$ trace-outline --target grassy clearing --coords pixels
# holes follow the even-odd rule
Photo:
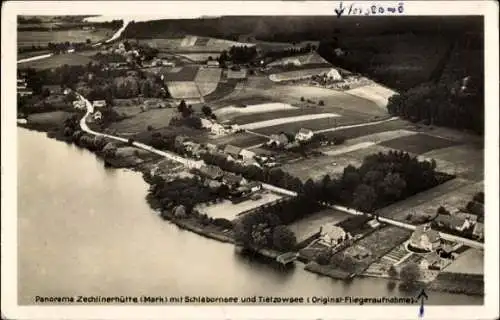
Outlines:
[[[264,104],[248,105],[245,107],[236,107],[232,106],[226,107],[216,110],[216,115],[220,118],[228,119],[231,118],[241,118],[249,120],[247,121],[236,121],[237,124],[263,120],[274,119],[279,113],[282,116],[288,115],[287,111],[295,111],[299,109],[288,104],[278,103],[266,103]],[[271,118],[264,119],[260,119],[261,116],[268,117],[269,113]],[[300,113],[299,115],[305,113]]]
[[[99,42],[112,36],[114,32],[109,29],[98,29],[94,31],[87,31],[80,29],[74,29],[76,30],[53,31],[19,31],[17,34],[17,46],[20,47],[45,46],[50,42],[57,43],[69,41],[70,42],[85,42],[87,38],[94,42]]]
[[[318,114],[309,114],[297,116],[291,116],[280,118],[262,121],[255,122],[242,125],[242,128],[252,130],[270,127],[279,126],[286,124],[287,128],[291,126],[294,127],[293,131],[299,131],[296,128],[312,128],[317,129],[316,125],[313,127],[308,123],[315,120],[320,120],[324,121],[339,117],[339,115],[334,113],[320,113]],[[329,120],[325,123],[328,124]],[[334,125],[333,121],[330,122]]]
[[[422,156],[434,159],[438,161],[443,161],[454,164],[457,171],[461,172],[462,177],[475,181],[480,181],[484,179],[484,149],[475,147],[470,145],[459,145],[435,150],[422,154]]]
[[[94,60],[83,55],[76,53],[70,54],[64,54],[54,55],[50,57],[44,59],[26,62],[20,63],[18,64],[18,68],[21,69],[25,68],[44,69],[56,68],[66,64],[71,66],[74,65],[85,65]]]
[[[330,136],[342,135],[347,139],[351,139],[373,134],[388,131],[402,129],[412,130],[415,127],[411,124],[402,120],[394,120],[379,124],[343,129],[329,133],[325,133],[325,135]]]
[[[148,126],[152,126],[154,128],[160,128],[168,125],[171,118],[175,115],[176,109],[152,109],[147,111],[140,113],[130,118],[111,124],[110,128],[116,130],[122,134],[136,134],[142,131],[146,131]]]
[[[317,68],[313,69],[305,69],[301,70],[278,73],[270,75],[269,78],[271,81],[278,82],[294,80],[302,79],[329,72],[331,68]]]
[[[385,146],[390,148],[397,149],[416,154],[422,154],[428,152],[432,150],[450,147],[456,145],[456,142],[449,140],[425,134],[417,134],[398,138],[382,142],[381,144]]]
[[[366,99],[372,101],[382,108],[386,108],[389,98],[397,93],[392,90],[375,83],[346,91],[346,93]]]
[[[302,242],[319,231],[320,227],[326,224],[336,224],[346,219],[351,215],[332,209],[328,208],[315,213],[297,221],[287,226],[295,233],[298,242]]]
[[[208,102],[213,101],[215,101],[224,97],[232,93],[235,89],[238,83],[237,81],[233,80],[228,80],[224,81],[220,81],[217,85],[217,86],[213,92],[204,97],[204,100]]]
[[[49,112],[32,114],[27,117],[28,124],[37,126],[52,127],[56,127],[62,124],[66,118],[72,114],[68,112],[62,111],[52,111],[54,112]]]
[[[271,67],[276,66],[285,66],[291,64],[299,65],[318,64],[328,64],[328,62],[315,52],[313,53],[283,58],[276,60],[269,64],[267,65]]]

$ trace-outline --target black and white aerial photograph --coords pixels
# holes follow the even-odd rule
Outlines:
[[[292,14],[225,14],[220,1],[218,15],[199,11],[192,16],[132,15],[93,14],[45,10],[40,13],[15,15],[16,64],[12,60],[10,83],[16,78],[16,94],[11,94],[12,129],[1,134],[17,137],[10,156],[18,169],[12,175],[17,181],[16,212],[1,212],[11,215],[16,233],[13,299],[20,306],[173,306],[242,306],[364,307],[384,305],[413,307],[407,317],[423,317],[427,306],[485,306],[485,275],[499,272],[487,269],[485,239],[498,236],[498,224],[487,215],[498,215],[498,208],[484,212],[491,197],[485,165],[487,132],[489,109],[499,107],[486,101],[485,15],[410,15],[411,2],[350,3],[332,2],[331,11],[306,16],[297,11]],[[2,164],[2,198],[9,187]]]

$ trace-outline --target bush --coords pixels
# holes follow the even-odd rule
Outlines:
[[[302,97],[299,99],[303,102],[306,100],[304,99],[306,98]]]
[[[418,265],[414,263],[411,263],[406,265],[401,269],[400,273],[400,277],[403,283],[408,285],[412,285],[416,283],[419,280],[420,276],[420,269]]]
[[[321,99],[318,103],[319,106],[324,106],[324,101],[322,100]]]
[[[449,215],[450,214],[448,210],[442,206],[440,206],[437,211],[438,214],[447,215]]]
[[[330,251],[325,250],[325,251],[320,252],[316,257],[315,260],[318,264],[323,265],[327,265],[331,262],[330,261],[332,255]]]
[[[134,139],[130,138],[129,138],[127,142],[128,145],[131,146],[133,145],[134,141]]]
[[[147,131],[151,131],[154,130],[153,126],[149,125],[147,127]]]
[[[347,139],[343,136],[334,136],[332,140],[335,145],[339,145],[344,143],[346,140]]]
[[[230,221],[226,219],[222,218],[215,218],[217,219],[213,219],[213,224],[222,228],[227,229],[232,229],[233,227],[233,223]]]

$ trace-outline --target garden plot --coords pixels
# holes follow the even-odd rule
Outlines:
[[[250,130],[263,128],[281,125],[291,123],[305,121],[320,119],[329,118],[335,118],[340,116],[334,113],[321,113],[319,114],[302,115],[300,116],[288,117],[270,120],[255,122],[247,124],[241,126],[242,128]]]
[[[278,82],[303,79],[309,78],[315,75],[318,75],[329,72],[332,68],[316,68],[314,69],[308,69],[292,71],[273,74],[269,76],[269,79],[274,82]]]
[[[197,205],[196,208],[202,213],[206,213],[209,217],[218,218],[224,218],[230,220],[237,218],[238,214],[251,210],[266,204],[277,200],[282,198],[281,196],[273,193],[267,192],[259,192],[262,198],[257,200],[251,200],[251,199],[235,204],[228,200],[225,200],[219,203],[213,204],[205,204]]]
[[[397,92],[385,87],[375,83],[346,91],[346,93],[366,99],[374,102],[378,106],[385,109],[387,105],[389,98],[395,94],[397,94]]]
[[[326,224],[336,224],[347,219],[351,215],[332,209],[325,209],[320,211],[292,223],[287,226],[293,231],[297,238],[297,242],[299,243],[303,241],[312,236],[320,231],[320,227]]]
[[[416,154],[422,154],[430,151],[436,149],[447,148],[456,145],[455,141],[445,139],[426,134],[419,133],[415,135],[409,135],[385,141],[380,144],[395,149],[404,150],[404,151]]]
[[[167,82],[168,89],[170,94],[172,98],[177,99],[189,99],[191,98],[196,99],[201,97],[199,89],[195,82],[191,81],[173,81],[171,82]]]
[[[444,271],[452,273],[475,274],[484,274],[484,251],[478,249],[470,248],[458,257],[459,258],[452,262]]]

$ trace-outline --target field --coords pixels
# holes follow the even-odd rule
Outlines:
[[[297,238],[297,242],[301,242],[305,240],[319,231],[321,226],[325,224],[336,224],[348,218],[351,215],[332,209],[324,209],[297,221],[287,226],[293,231]]]
[[[196,83],[202,96],[204,96],[214,92],[221,78],[221,69],[217,68],[200,68],[196,75],[195,79],[195,83]]]
[[[289,57],[284,58],[276,60],[268,64],[268,66],[272,67],[277,66],[285,66],[290,64],[297,65],[320,64],[325,63],[323,64],[328,64],[328,61],[327,61],[321,57],[321,56],[314,52],[314,53],[307,54]]]
[[[76,30],[52,31],[19,31],[17,34],[17,45],[20,47],[45,46],[50,42],[57,43],[69,41],[70,42],[84,42],[89,38],[93,43],[101,41],[110,37],[115,33],[111,30],[107,29],[99,29],[95,31],[87,31],[80,29],[74,29]]]
[[[453,146],[457,144],[453,141],[429,135],[420,133],[415,135],[410,135],[389,140],[381,142],[380,144],[390,148],[397,149],[416,154],[422,154],[428,152],[432,150],[445,148]]]
[[[171,81],[167,83],[168,89],[170,94],[172,98],[177,99],[182,99],[197,98],[201,97],[200,92],[195,82],[191,81]]]
[[[214,59],[214,60],[218,58],[219,56],[219,54],[215,53],[184,53],[178,55],[186,58],[192,61],[199,62],[203,62],[207,61],[210,57]]]
[[[143,39],[139,40],[139,43],[145,43],[161,51],[175,51],[185,53],[203,53],[212,52],[214,55],[218,52],[225,50],[229,50],[230,47],[236,45],[245,45],[252,46],[252,44],[247,44],[228,40],[211,38],[203,38],[195,36],[184,36],[186,37],[174,38],[165,38]]]
[[[482,250],[470,248],[465,252],[459,256],[459,258],[451,263],[444,271],[452,273],[473,274],[484,274],[484,251]]]
[[[318,75],[329,72],[332,68],[318,68],[314,69],[308,69],[293,71],[279,73],[273,74],[269,76],[269,79],[274,82],[278,82],[294,80],[302,79],[311,77],[315,75]]]
[[[39,51],[34,51],[18,53],[17,56],[17,60],[24,59],[37,56],[43,55],[51,53],[49,50],[37,50]]]
[[[165,81],[193,81],[196,77],[199,70],[199,67],[195,66],[185,66],[180,69],[176,68],[172,69],[166,69],[168,70],[165,74],[164,72],[165,77]]]
[[[266,192],[258,192],[263,197],[258,200],[248,200],[235,204],[228,200],[224,200],[223,202],[216,204],[197,205],[197,209],[202,213],[204,213],[211,217],[216,218],[224,218],[230,220],[235,219],[238,215],[238,214],[258,207],[270,202],[272,202],[281,198],[282,197],[274,193]]]
[[[346,93],[370,100],[376,103],[380,108],[386,108],[389,98],[397,93],[392,90],[375,83],[372,84],[345,91]]]
[[[154,128],[159,128],[167,126],[169,124],[170,120],[175,114],[176,110],[174,109],[153,109],[137,114],[130,118],[117,122],[111,124],[110,128],[116,130],[122,134],[136,134],[142,131],[146,131],[148,126],[152,126]]]
[[[250,123],[241,126],[241,127],[249,130],[253,130],[258,129],[270,127],[281,126],[287,124],[287,129],[293,131],[297,131],[301,128],[317,128],[316,124],[307,126],[311,120],[315,120],[319,119],[324,120],[328,118],[335,118],[340,116],[334,113],[320,113],[318,114],[313,114],[297,116],[287,117]],[[296,128],[292,129],[288,125],[292,123],[295,124],[300,123],[299,126],[295,125]],[[276,133],[278,133],[281,131],[272,130]]]
[[[18,66],[19,69],[27,68],[42,69],[47,69],[56,68],[66,64],[71,66],[72,65],[86,65],[93,60],[87,56],[81,55],[77,53],[73,53],[71,54],[66,54],[54,55],[50,57],[44,59],[26,62],[19,63]]]

